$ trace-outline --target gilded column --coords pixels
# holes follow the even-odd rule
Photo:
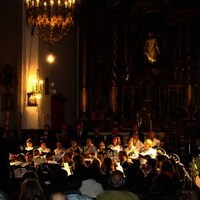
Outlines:
[[[110,100],[111,108],[113,113],[117,112],[117,103],[118,87],[118,72],[119,74],[118,65],[118,31],[116,26],[113,26],[112,33],[112,74],[111,91],[111,96]]]
[[[86,25],[84,25],[81,30],[80,37],[80,45],[81,43],[80,50],[80,87],[80,93],[79,91],[80,97],[79,96],[80,104],[80,111],[79,115],[84,118],[86,117],[86,113],[88,109],[88,100],[87,77],[87,67],[88,61],[87,56],[88,58],[87,43],[87,29]]]

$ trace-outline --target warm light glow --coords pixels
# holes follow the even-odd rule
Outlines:
[[[39,69],[37,69],[37,73],[36,78],[32,79],[31,84],[31,91],[29,88],[30,93],[36,98],[37,104],[40,103],[37,101],[41,100],[42,96],[44,92],[44,81],[40,79],[39,73]],[[30,89],[30,86],[29,87]]]
[[[116,101],[117,91],[116,87],[113,86],[111,90],[111,101],[112,111],[115,112],[116,110]]]
[[[86,88],[83,88],[82,95],[82,102],[83,112],[86,112],[87,106],[87,92]]]
[[[55,62],[55,56],[51,53],[47,55],[46,60],[47,62],[51,64]]]
[[[31,27],[32,31],[36,33],[40,38],[51,45],[54,45],[57,41],[61,39],[65,36],[69,29],[74,23],[73,19],[74,17],[75,4],[76,4],[75,0],[47,0],[49,1],[41,0],[26,0],[25,3],[26,14],[26,18],[27,24]]]

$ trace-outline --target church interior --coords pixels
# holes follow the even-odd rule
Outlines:
[[[0,14],[0,124],[0,179],[5,181],[9,195],[11,187],[19,196],[19,188],[15,187],[16,182],[12,182],[12,187],[9,184],[11,173],[4,174],[4,170],[10,170],[12,155],[28,142],[46,143],[41,139],[47,139],[52,148],[59,149],[56,145],[66,142],[66,149],[74,142],[81,146],[78,153],[72,153],[70,162],[71,166],[67,165],[71,174],[75,155],[82,154],[89,159],[88,168],[98,152],[85,154],[89,150],[83,145],[94,146],[91,138],[99,134],[105,142],[102,164],[108,153],[115,164],[114,151],[108,144],[112,143],[115,136],[117,143],[124,147],[117,152],[117,161],[120,160],[120,152],[129,147],[130,137],[136,143],[133,136],[140,138],[143,133],[142,147],[137,150],[137,159],[132,158],[131,164],[138,163],[143,159],[149,160],[142,154],[148,150],[144,148],[146,139],[151,150],[157,155],[149,158],[158,161],[155,157],[159,154],[173,160],[181,169],[180,181],[182,189],[178,196],[185,189],[192,189],[199,194],[200,182],[200,51],[200,0],[14,0],[1,1]],[[159,144],[153,147],[150,135],[159,140]],[[62,131],[63,126],[71,129],[69,135]],[[9,155],[8,166],[2,166],[7,163],[3,159]],[[4,181],[0,181],[0,193],[4,185]],[[87,138],[81,139],[87,131]],[[45,155],[52,153],[49,148]],[[64,156],[64,152],[62,152],[59,162]],[[31,154],[36,149],[32,147]],[[127,175],[124,170],[123,178]],[[10,152],[6,152],[8,145]],[[135,124],[138,129],[134,130]],[[138,192],[138,196],[143,193]],[[13,199],[17,198],[13,194]],[[106,143],[110,139],[110,143]],[[150,172],[145,168],[146,172]]]
[[[2,2],[0,17],[1,28],[0,33],[0,89],[1,101],[0,124],[7,129],[6,137],[13,141],[17,138],[21,138],[26,134],[36,134],[38,129],[42,129],[44,124],[50,124],[52,129],[58,131],[64,121],[72,126],[78,121],[83,123],[90,132],[94,131],[94,127],[98,125],[102,126],[104,131],[110,132],[113,125],[119,124],[121,132],[128,132],[131,128],[133,122],[137,122],[143,132],[155,131],[164,135],[169,144],[170,150],[184,159],[191,155],[191,146],[195,145],[195,139],[199,137],[200,129],[200,28],[200,0],[77,0],[72,26],[63,38],[51,43],[40,38],[36,32],[27,25],[24,2],[20,0]],[[43,80],[42,85],[42,92],[40,100],[32,99],[33,85],[30,78],[36,76]],[[46,56],[49,52],[53,52],[55,56],[55,62],[51,64],[46,61]]]

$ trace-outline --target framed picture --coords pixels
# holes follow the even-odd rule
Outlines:
[[[37,100],[34,94],[32,93],[27,93],[27,106],[33,107],[37,107],[38,105],[37,104]]]

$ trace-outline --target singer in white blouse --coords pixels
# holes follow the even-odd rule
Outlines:
[[[84,156],[88,157],[92,157],[96,155],[95,154],[97,149],[95,145],[93,143],[91,138],[89,136],[86,140],[86,145],[84,147],[83,152]]]

